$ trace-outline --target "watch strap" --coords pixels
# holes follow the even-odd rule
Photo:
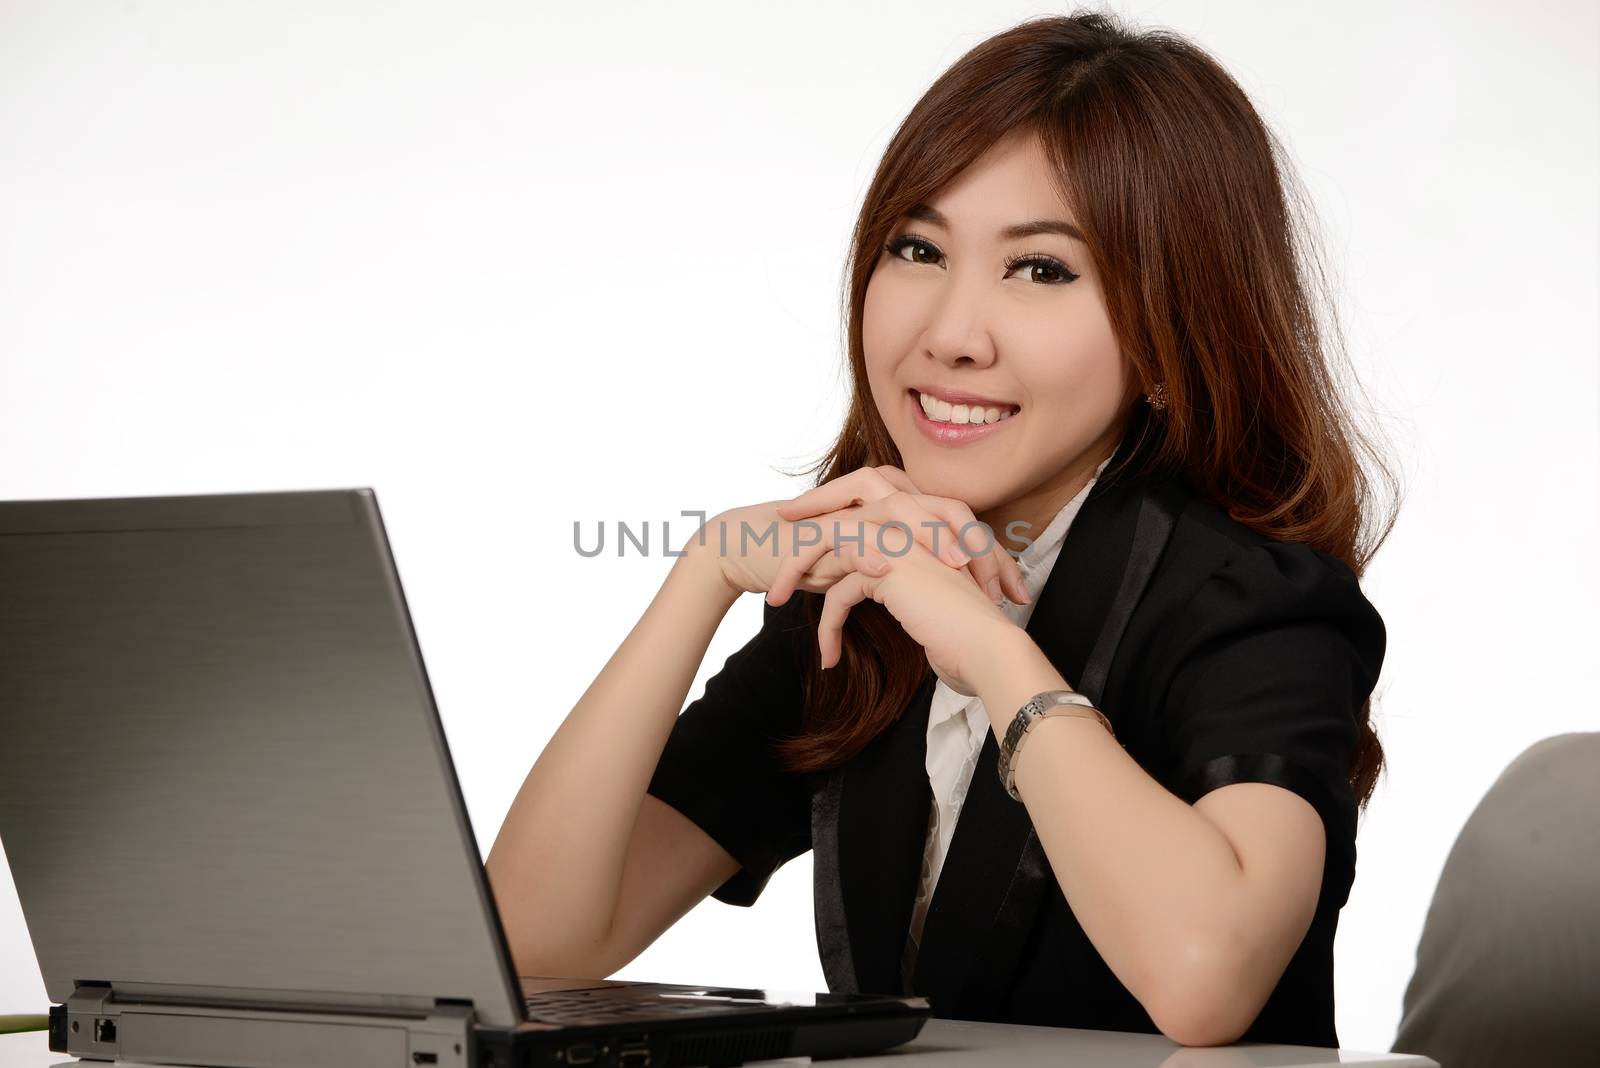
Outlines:
[[[1014,787],[1013,768],[1019,751],[1030,729],[1040,720],[1049,716],[1067,716],[1095,719],[1115,738],[1111,724],[1086,695],[1070,690],[1048,690],[1035,695],[1020,708],[1011,722],[1000,745],[997,766],[999,777],[1007,794],[1014,800],[1021,800]]]

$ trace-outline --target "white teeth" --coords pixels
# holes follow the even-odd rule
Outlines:
[[[929,420],[960,425],[971,425],[997,422],[1011,417],[1016,412],[1008,408],[973,406],[963,404],[955,405],[919,392],[918,399]]]

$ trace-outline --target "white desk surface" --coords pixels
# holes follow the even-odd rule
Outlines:
[[[908,1068],[925,1065],[943,1068],[978,1068],[1003,1062],[1009,1068],[1248,1068],[1271,1065],[1286,1068],[1334,1068],[1345,1064],[1366,1068],[1440,1068],[1426,1057],[1393,1053],[1367,1053],[1312,1047],[1249,1044],[1212,1048],[1182,1048],[1156,1035],[931,1019],[915,1040],[883,1054],[830,1062],[837,1065]],[[49,1051],[45,1032],[0,1035],[0,1065],[4,1068],[82,1068],[102,1062],[84,1061]],[[772,1066],[810,1064],[809,1058],[796,1058],[756,1063]]]

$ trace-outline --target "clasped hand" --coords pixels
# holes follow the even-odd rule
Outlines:
[[[769,605],[783,605],[797,588],[825,594],[817,638],[823,668],[839,662],[842,629],[851,607],[868,598],[880,602],[924,649],[931,667],[956,692],[973,696],[972,669],[996,642],[1013,636],[1018,628],[997,604],[1006,595],[1019,604],[1029,600],[1017,563],[978,522],[964,501],[921,494],[903,470],[888,465],[859,469],[791,499],[731,510],[709,520],[707,534],[715,534],[724,577],[739,591],[766,592]],[[751,551],[748,529],[736,530],[745,523],[762,533]],[[767,546],[766,533],[776,534],[776,544]]]

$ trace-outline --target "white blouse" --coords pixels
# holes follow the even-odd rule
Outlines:
[[[928,905],[934,891],[980,753],[990,726],[987,710],[979,697],[961,695],[938,679],[932,697],[927,730],[926,767],[932,789],[927,836],[918,891],[902,962],[903,989],[909,991]],[[1069,527],[1110,458],[1106,458],[1078,494],[1063,506],[1043,531],[1018,557],[1019,569],[1031,600],[1019,606],[1008,599],[1000,607],[1020,627],[1025,627],[1064,542]]]

